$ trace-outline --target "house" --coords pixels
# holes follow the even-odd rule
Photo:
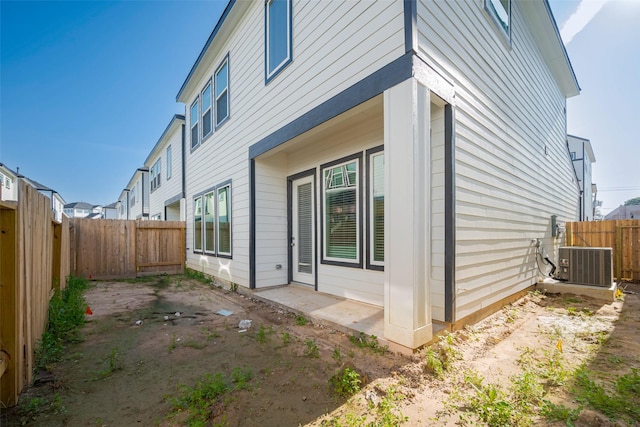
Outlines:
[[[62,221],[62,217],[64,214],[64,209],[66,202],[58,192],[36,181],[26,177],[20,176],[22,178],[30,185],[36,189],[42,194],[49,198],[51,202],[51,208],[53,215],[55,221],[60,222]]]
[[[183,115],[174,115],[167,127],[153,148],[145,161],[145,167],[149,169],[149,184],[150,189],[149,200],[149,212],[151,220],[158,220],[185,221],[185,192],[183,176],[184,129],[185,123]]]
[[[102,207],[101,218],[104,219],[118,219],[118,211],[117,202],[113,202],[115,203],[112,203]]]
[[[90,216],[94,216],[94,214],[101,212],[101,206],[97,205],[93,205],[82,201],[80,202],[75,202],[64,205],[64,214],[71,218],[85,218]]]
[[[17,201],[17,178],[18,174],[9,168],[5,164],[0,163],[0,200],[7,201]]]
[[[592,146],[589,140],[587,139],[571,135],[567,135],[567,145],[578,182],[580,193],[580,198],[578,219],[581,221],[590,221],[594,220],[595,214],[595,200],[596,192],[594,192],[595,186],[592,182],[592,164],[596,162]]]
[[[118,219],[149,219],[149,197],[150,193],[149,186],[149,169],[145,167],[137,168],[132,176],[125,190],[123,190],[117,203],[119,208]]]
[[[621,205],[615,209],[605,216],[604,220],[612,220],[635,219],[640,219],[640,205]]]
[[[317,291],[384,307],[384,338],[411,349],[432,340],[434,322],[460,327],[490,313],[539,281],[534,240],[539,239],[553,258],[561,241],[551,227],[553,215],[561,222],[575,219],[579,196],[572,163],[566,152],[566,98],[578,95],[580,89],[547,1],[480,0],[469,2],[398,1],[388,2],[311,2],[295,0],[230,1],[178,92],[176,100],[186,106],[185,169],[186,182],[187,266],[251,289],[298,283]]]

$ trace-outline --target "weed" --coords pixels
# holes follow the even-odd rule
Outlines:
[[[42,397],[33,397],[20,406],[20,413],[24,415],[30,416],[42,411],[49,403],[47,399]]]
[[[291,340],[291,336],[290,336],[289,332],[285,332],[283,333],[282,334],[282,342],[284,347],[288,346]]]
[[[345,368],[337,372],[329,379],[329,383],[335,395],[341,398],[348,398],[360,391],[361,378],[358,372],[346,366]]]
[[[50,406],[54,413],[55,414],[57,414],[66,413],[67,411],[66,407],[62,404],[62,397],[57,393],[55,393],[53,397],[53,401],[51,402]]]
[[[230,285],[230,291],[235,293],[236,292],[238,291],[238,284],[234,282],[231,282]]]
[[[85,323],[85,316],[86,304],[82,293],[88,288],[88,280],[71,276],[67,280],[67,285],[64,290],[55,292],[49,303],[49,313],[48,326],[37,346],[35,368],[40,369],[48,369],[55,363],[62,359],[64,348],[66,344],[80,341],[79,329]]]
[[[188,268],[186,268],[184,273],[185,277],[189,278],[190,279],[194,279],[202,283],[207,284],[211,284],[211,279],[207,277],[205,273],[203,272]]]
[[[318,345],[314,339],[309,338],[305,340],[306,349],[304,351],[304,355],[311,358],[319,358],[320,354]]]
[[[157,280],[156,281],[152,286],[159,290],[168,288],[171,284],[169,277],[165,275],[160,275],[162,276],[157,276]]]
[[[118,348],[115,347],[111,349],[111,352],[107,359],[107,367],[104,369],[98,372],[100,378],[105,378],[109,376],[114,372],[121,369],[121,360]]]
[[[607,357],[607,361],[610,363],[615,364],[619,364],[623,363],[624,359],[622,357],[615,355],[611,355]]]
[[[444,369],[442,363],[438,357],[437,353],[431,348],[427,348],[425,356],[426,367],[427,371],[431,373],[438,378],[442,378],[444,374]]]
[[[304,326],[308,324],[309,322],[309,320],[303,316],[301,315],[297,315],[295,319],[295,324],[299,326]]]
[[[356,346],[360,348],[367,348],[371,350],[375,353],[381,354],[385,354],[388,350],[386,346],[384,347],[380,346],[376,336],[372,335],[368,336],[360,331],[359,335],[353,335],[349,337],[350,342]]]
[[[213,416],[213,410],[217,404],[221,403],[226,406],[229,401],[228,399],[222,400],[222,397],[234,391],[249,388],[248,382],[253,376],[249,368],[235,368],[227,379],[221,373],[205,375],[193,388],[183,385],[178,386],[180,396],[171,398],[168,398],[173,407],[172,416],[182,411],[188,411],[187,425],[192,426],[204,426]],[[214,425],[224,425],[225,420],[223,418],[222,422]]]
[[[544,400],[540,412],[543,417],[550,421],[555,422],[559,421],[564,423],[569,427],[573,427],[575,422],[578,418],[582,409],[582,405],[574,409],[571,409],[561,404],[559,405],[553,403],[547,400]]]
[[[538,374],[543,378],[548,380],[548,386],[562,386],[566,384],[571,375],[571,373],[564,367],[564,358],[562,353],[556,349],[551,350],[543,350],[543,358],[537,365]]]
[[[567,308],[567,314],[570,316],[574,316],[578,315],[578,312],[576,308],[571,306]]]
[[[339,364],[342,362],[343,357],[339,347],[335,347],[332,354],[332,357],[335,362]]]
[[[172,334],[171,339],[168,348],[168,352],[171,353],[174,351],[177,346],[177,340],[174,334],[173,336]]]
[[[206,344],[195,340],[188,340],[183,343],[183,347],[188,347],[197,350],[201,350],[205,348],[206,348]]]
[[[274,332],[272,327],[271,325],[268,329],[263,326],[265,325],[261,325],[259,329],[256,333],[256,338],[257,342],[261,344],[265,344],[269,339],[269,336]]]
[[[215,329],[207,328],[203,328],[203,332],[205,335],[205,337],[206,341],[210,341],[221,336]]]
[[[405,423],[408,421],[408,417],[404,416],[400,410],[398,403],[406,397],[398,392],[391,386],[386,392],[386,396],[377,404],[375,415],[375,420],[367,425],[373,427],[394,427]],[[374,405],[370,403],[371,410]]]

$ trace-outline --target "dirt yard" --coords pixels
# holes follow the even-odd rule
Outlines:
[[[21,395],[20,406],[11,412],[3,411],[0,425],[69,426],[162,426],[185,425],[248,426],[468,425],[472,424],[509,425],[517,422],[521,425],[640,425],[634,411],[613,413],[585,402],[579,388],[573,387],[572,372],[582,365],[610,391],[616,377],[631,378],[631,399],[626,405],[640,405],[640,384],[635,380],[640,363],[640,285],[629,285],[624,300],[608,303],[570,295],[548,295],[532,293],[481,322],[442,339],[438,344],[409,357],[388,353],[367,336],[354,339],[333,330],[308,323],[303,318],[242,295],[182,277],[160,277],[132,283],[94,282],[84,296],[93,313],[82,331],[84,341],[68,347],[64,361],[56,365],[50,373],[40,373],[35,385]],[[536,372],[535,402],[502,424],[487,416],[523,400],[521,381],[523,372]],[[347,400],[329,385],[330,378],[347,367],[359,374],[361,391]],[[485,405],[479,399],[479,390],[487,391],[486,384],[497,390]],[[559,409],[555,417],[541,417],[542,407]],[[340,376],[343,390],[356,383]],[[214,383],[224,388],[214,397],[210,394]],[[240,320],[252,320],[250,328],[238,328]]]

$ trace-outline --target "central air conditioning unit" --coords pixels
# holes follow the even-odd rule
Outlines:
[[[559,278],[572,283],[609,288],[613,285],[613,261],[611,248],[575,247],[559,247]]]

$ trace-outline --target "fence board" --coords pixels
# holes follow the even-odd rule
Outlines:
[[[600,247],[609,247],[613,249],[613,263],[615,267],[614,276],[619,280],[640,281],[640,219],[635,219],[623,220],[597,221],[567,223],[567,244],[571,246]]]
[[[103,220],[76,218],[71,220],[71,231],[72,239],[71,259],[72,270],[76,276],[95,279],[109,279],[161,273],[174,274],[184,272],[185,255],[184,238],[186,223],[177,221]]]

